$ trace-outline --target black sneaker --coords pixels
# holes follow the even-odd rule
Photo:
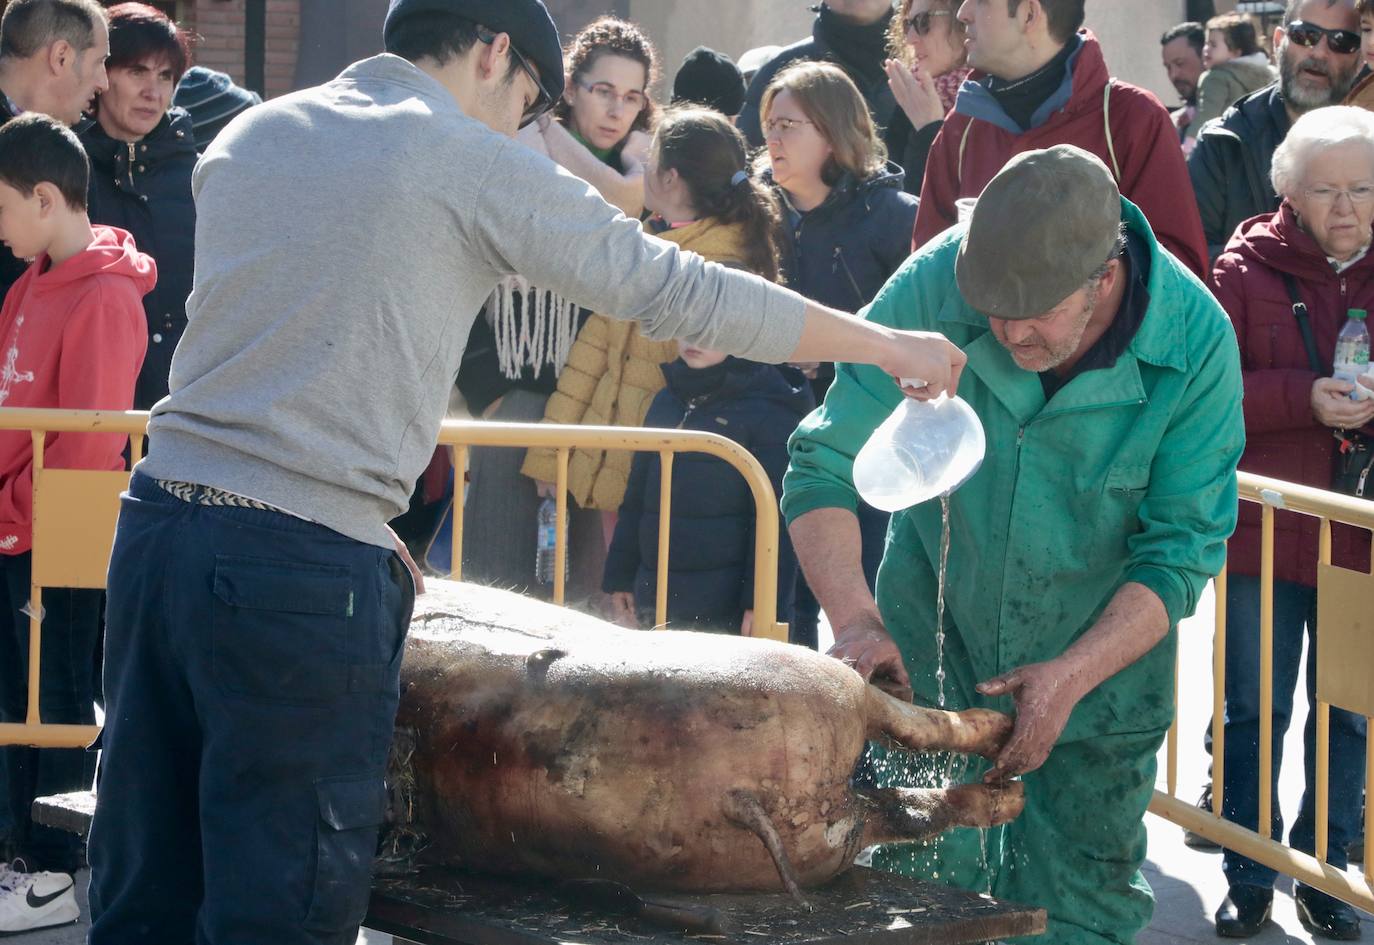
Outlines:
[[[1361,829],[1358,835],[1347,846],[1348,863],[1352,864],[1364,864],[1365,832]]]
[[[1221,849],[1220,845],[1208,838],[1189,830],[1184,830],[1184,844],[1190,848],[1203,851],[1217,851]],[[1212,814],[1212,799],[1211,784],[1209,783],[1203,787],[1201,795],[1196,805],[1198,809],[1207,813]]]
[[[1295,892],[1297,911],[1301,923],[1313,936],[1340,941],[1354,941],[1362,938],[1360,919],[1352,907],[1341,901],[1310,887],[1298,885]]]
[[[1270,888],[1246,885],[1233,885],[1215,914],[1216,934],[1221,937],[1234,938],[1247,938],[1256,935],[1271,919],[1273,892]]]

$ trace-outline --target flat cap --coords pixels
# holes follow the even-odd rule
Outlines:
[[[514,47],[537,68],[541,86],[550,99],[556,101],[563,93],[565,81],[562,51],[556,28],[543,0],[391,0],[384,24],[384,42],[388,39],[395,26],[410,16],[429,13],[448,13],[468,19],[495,32],[508,34]]]
[[[989,183],[978,199],[960,246],[955,265],[957,283],[964,300],[978,312],[1001,319],[1017,320],[1045,315],[1078,290],[1110,256],[1117,242],[1122,216],[1120,193],[1111,173],[1098,157],[1073,145],[1062,145],[1015,155]]]

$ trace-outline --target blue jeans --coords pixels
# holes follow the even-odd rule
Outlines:
[[[414,595],[410,577],[393,550],[358,542],[318,525],[275,512],[184,503],[136,472],[122,503],[109,575],[105,672],[107,708],[97,806],[90,840],[92,945],[156,942],[160,945],[352,945],[368,902],[372,861],[385,807],[384,777],[398,700],[400,662]]]
[[[1259,761],[1259,578],[1231,575],[1227,588],[1224,816],[1251,829],[1257,829]],[[1310,649],[1306,675],[1306,692],[1313,710],[1308,716],[1304,731],[1305,788],[1298,816],[1289,833],[1289,844],[1300,852],[1315,852],[1315,649],[1317,645],[1317,590],[1294,583],[1274,581],[1273,597],[1272,837],[1283,837],[1277,790],[1285,734],[1291,718],[1305,629]],[[1329,762],[1328,862],[1341,870],[1347,866],[1347,846],[1359,830],[1367,724],[1363,717],[1333,707],[1330,714]],[[1276,871],[1226,849],[1222,865],[1229,884],[1272,887]]]
[[[94,777],[95,756],[83,749],[41,749],[25,746],[8,746],[0,750],[0,838],[9,849],[0,858],[22,857],[29,869],[74,872],[80,865],[81,839],[75,835],[33,823],[29,812],[35,797],[89,789]],[[101,616],[100,590],[44,589],[40,673],[40,718],[47,723],[94,725],[94,659]],[[18,555],[0,555],[0,722],[23,722],[26,716],[30,619],[25,610],[30,598],[31,552]]]

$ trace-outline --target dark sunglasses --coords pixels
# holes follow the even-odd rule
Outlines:
[[[933,10],[913,14],[905,22],[906,30],[915,32],[919,37],[928,35],[932,26],[932,18],[952,16],[952,11],[946,10]]]
[[[1361,36],[1359,32],[1349,30],[1325,28],[1299,20],[1291,23],[1285,29],[1285,35],[1300,46],[1312,48],[1318,45],[1322,37],[1326,37],[1329,49],[1333,53],[1343,55],[1353,54],[1361,49]]]
[[[535,72],[526,59],[512,43],[509,48],[516,62],[533,83],[538,91],[536,99],[523,113],[518,127],[523,128],[535,121],[552,107],[554,103],[543,86]],[[479,26],[477,30],[478,39],[485,44],[492,44],[497,35],[484,27]]]

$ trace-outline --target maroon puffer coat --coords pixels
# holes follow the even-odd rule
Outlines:
[[[1337,445],[1331,430],[1315,420],[1310,407],[1310,391],[1319,374],[1313,372],[1281,273],[1291,273],[1307,307],[1319,355],[1328,366],[1349,308],[1374,310],[1374,252],[1338,275],[1314,239],[1302,229],[1287,202],[1276,212],[1242,222],[1214,266],[1213,290],[1233,321],[1240,348],[1244,383],[1244,411],[1247,439],[1240,470],[1328,489]],[[1275,524],[1275,579],[1315,586],[1319,520],[1289,512],[1278,512]],[[1228,568],[1237,575],[1260,574],[1260,512],[1257,504],[1242,501],[1238,526],[1229,546]],[[1339,566],[1368,571],[1371,539],[1366,531],[1340,526],[1333,528],[1333,562]]]

